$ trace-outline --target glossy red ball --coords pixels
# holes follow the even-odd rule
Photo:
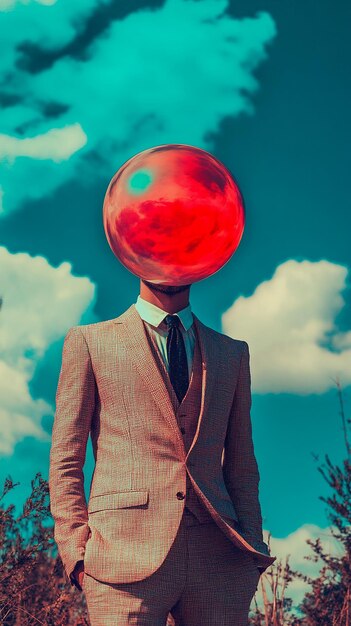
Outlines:
[[[217,159],[205,150],[185,144],[164,144],[138,153],[123,164],[110,181],[104,200],[103,211],[103,223],[108,242],[114,254],[127,269],[137,276],[156,284],[179,285],[190,284],[208,277],[218,271],[231,257],[239,245],[244,229],[245,215],[243,199],[237,184],[228,169]]]

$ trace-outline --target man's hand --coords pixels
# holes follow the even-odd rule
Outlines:
[[[82,585],[84,577],[84,562],[85,561],[82,560],[78,561],[72,573],[72,577],[74,578],[77,583],[77,586],[80,591],[82,591]]]

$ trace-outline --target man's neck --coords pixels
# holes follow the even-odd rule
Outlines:
[[[147,301],[157,306],[171,314],[175,313],[183,309],[189,305],[189,296],[190,288],[178,293],[168,294],[158,291],[154,291],[141,281],[140,282],[140,296]]]

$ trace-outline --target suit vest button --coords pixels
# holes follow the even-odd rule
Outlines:
[[[185,494],[183,492],[179,491],[176,495],[179,500],[183,500],[185,498]]]

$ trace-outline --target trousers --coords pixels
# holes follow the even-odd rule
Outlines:
[[[100,581],[84,573],[82,588],[85,596],[91,626],[166,626],[169,613],[173,616],[176,626],[247,626],[250,606],[258,585],[260,573],[250,553],[242,551],[230,541],[214,521],[200,523],[186,507],[176,537],[163,563],[153,574],[142,580],[129,583],[109,583]]]

